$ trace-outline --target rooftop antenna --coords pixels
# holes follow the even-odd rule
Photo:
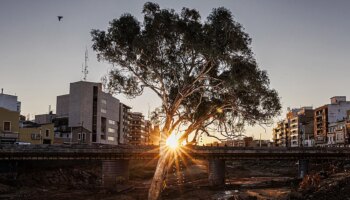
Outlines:
[[[88,72],[88,68],[87,70],[88,66],[87,64],[88,58],[88,52],[87,47],[85,53],[85,57],[84,64],[82,66],[83,80],[84,81],[86,81],[87,76]]]

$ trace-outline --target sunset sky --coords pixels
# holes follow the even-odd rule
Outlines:
[[[246,32],[252,37],[252,48],[261,69],[267,70],[271,81],[271,87],[276,89],[280,95],[283,108],[282,116],[275,118],[281,120],[288,107],[312,106],[316,107],[329,103],[330,96],[345,95],[350,99],[350,91],[348,87],[350,80],[350,69],[348,60],[350,52],[350,1],[342,0],[331,1],[327,0],[228,0],[223,1],[201,0],[184,0],[172,1],[155,1],[163,8],[172,8],[180,12],[182,7],[195,8],[200,12],[204,21],[213,8],[223,6],[231,10],[236,20],[244,26]],[[112,65],[97,61],[95,52],[91,49],[92,43],[90,33],[91,29],[107,29],[109,21],[127,12],[142,20],[142,6],[146,1],[129,0],[125,1],[109,0],[94,1],[90,0],[0,0],[0,88],[4,88],[4,93],[17,95],[22,103],[22,115],[47,113],[50,104],[55,111],[56,96],[68,93],[69,89],[69,83],[82,80],[81,66],[84,61],[84,51],[87,46],[89,53],[89,68],[88,81],[98,82]],[[159,106],[160,102],[153,93],[148,92],[134,100],[127,99],[122,95],[116,95],[121,101],[132,106],[134,111],[141,111],[147,116],[148,110]],[[260,127],[249,127],[246,135],[254,135],[257,139],[262,132],[262,138],[271,139],[271,128],[267,127],[267,133]],[[63,19],[59,23],[57,15],[62,15]]]

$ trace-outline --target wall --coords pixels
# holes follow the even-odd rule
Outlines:
[[[19,141],[22,142],[27,142],[33,144],[44,144],[45,142],[49,142],[49,144],[53,144],[54,142],[54,124],[52,123],[48,124],[46,124],[36,127],[32,127],[20,128],[19,132]],[[47,129],[49,131],[47,137],[46,133]]]
[[[69,95],[57,96],[57,116],[64,115],[68,116],[68,127],[78,127],[82,126],[90,132],[92,136],[91,138],[93,143],[94,134],[96,137],[96,143],[112,144],[116,145],[120,143],[124,143],[124,130],[128,127],[124,122],[127,118],[125,112],[130,108],[120,103],[118,99],[109,94],[102,91],[102,83],[97,83],[82,81],[71,83]],[[102,130],[102,118],[106,120],[104,132]],[[97,87],[97,96],[94,98],[94,88]],[[94,109],[96,109],[95,117],[94,114]],[[95,108],[94,106],[94,102],[96,102]],[[96,119],[94,123],[94,118]]]
[[[56,115],[60,117],[67,117],[69,114],[69,94],[64,95],[58,96],[57,95],[56,106]]]
[[[0,107],[0,132],[3,132],[4,128],[3,126],[5,121],[10,121],[11,123],[11,130],[10,132],[14,133],[18,133],[19,131],[19,112],[13,111],[3,108]]]
[[[101,92],[101,97],[99,101],[101,106],[101,117],[104,117],[106,120],[106,126],[105,141],[101,140],[101,143],[112,144],[118,145],[118,127],[120,119],[119,115],[120,109],[120,101],[112,96],[112,95],[107,93]],[[98,127],[98,135],[102,135],[102,131],[101,129],[102,124],[101,122],[101,126]],[[114,121],[114,124],[109,122],[111,121],[110,120]],[[104,110],[107,112],[102,112],[102,110]],[[114,132],[112,131],[108,131],[110,130],[114,130]],[[97,119],[99,120],[102,122],[101,119]]]
[[[35,115],[35,123],[40,124],[45,124],[52,123],[54,118],[57,116],[54,114],[42,114],[40,115]]]
[[[328,107],[328,123],[331,123],[343,120],[347,117],[347,111],[350,110],[350,102],[339,102],[339,104],[329,104]]]
[[[91,132],[84,128],[80,127],[75,127],[71,128],[72,132],[72,141],[70,142],[74,143],[87,144],[91,144],[92,135]],[[82,135],[85,135],[85,141],[83,138],[84,136]],[[80,134],[80,139],[79,137]]]
[[[17,96],[4,94],[0,94],[0,107],[8,109],[8,110],[13,111],[20,112],[20,102],[17,101]]]
[[[118,136],[118,143],[120,144],[124,144],[128,143],[127,134],[128,136],[129,128],[129,114],[128,114],[130,109],[131,109],[130,107],[122,103],[120,103],[119,108],[119,119]]]

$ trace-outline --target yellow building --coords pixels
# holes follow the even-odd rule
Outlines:
[[[13,111],[0,107],[0,144],[13,143],[17,141],[19,132],[19,112]]]
[[[26,142],[32,144],[53,144],[54,140],[54,125],[53,123],[45,124],[41,124],[41,125],[31,122],[26,122],[19,130],[19,141],[22,142]]]

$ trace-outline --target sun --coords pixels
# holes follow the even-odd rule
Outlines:
[[[178,140],[175,134],[171,134],[167,139],[166,141],[166,145],[170,148],[174,150],[178,148],[179,144]]]

